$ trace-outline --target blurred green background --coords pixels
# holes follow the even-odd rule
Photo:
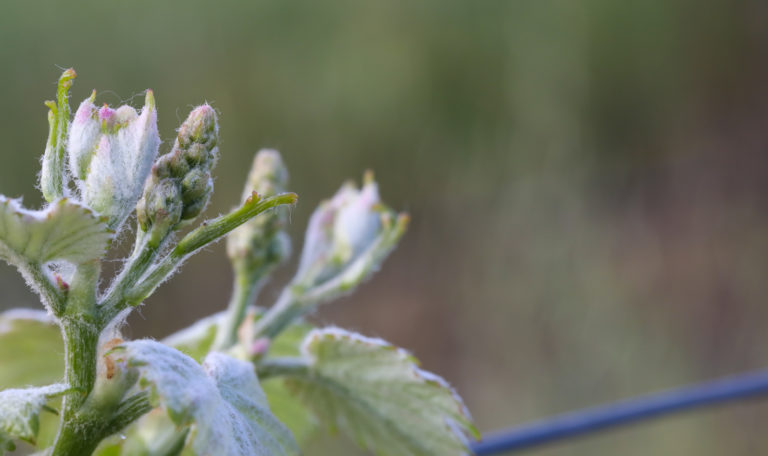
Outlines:
[[[482,431],[505,427],[566,410],[768,365],[768,4],[763,0],[656,1],[567,0],[405,1],[284,1],[63,2],[28,0],[0,4],[0,139],[0,192],[39,206],[35,182],[47,132],[45,100],[53,97],[60,68],[73,67],[79,72],[73,91],[75,104],[97,89],[99,102],[142,104],[141,91],[151,87],[157,96],[163,151],[173,142],[174,130],[192,106],[208,100],[221,114],[221,154],[209,217],[235,205],[252,156],[262,146],[281,150],[292,172],[291,189],[300,194],[290,228],[298,252],[306,220],[318,201],[331,195],[343,180],[374,168],[386,202],[412,213],[412,229],[378,276],[349,298],[321,310],[315,318],[390,340],[415,352],[426,368],[442,375],[460,390]],[[671,418],[529,452],[533,455],[752,455],[767,452],[768,402],[758,401]],[[232,278],[221,244],[198,255],[131,319],[129,335],[161,337],[225,306]],[[11,267],[0,265],[1,308],[39,305]],[[320,438],[306,455],[361,454],[350,445]],[[259,303],[268,306],[292,271],[286,266]]]

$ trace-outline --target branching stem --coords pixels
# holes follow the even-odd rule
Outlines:
[[[114,317],[121,311],[120,302],[128,289],[134,286],[152,264],[156,257],[158,252],[158,247],[149,245],[148,240],[149,236],[140,236],[137,239],[135,248],[125,267],[115,279],[106,295],[102,300],[99,311],[99,323],[102,328],[109,324]]]
[[[131,290],[127,290],[119,303],[113,307],[112,311],[115,315],[127,307],[137,305],[152,294],[157,287],[171,275],[181,263],[201,248],[222,237],[255,216],[264,211],[285,204],[292,204],[296,202],[298,196],[293,193],[285,193],[266,198],[260,199],[256,197],[248,201],[241,207],[232,212],[209,221],[204,222],[197,228],[185,236],[168,255],[152,268],[145,275]]]
[[[65,397],[63,402],[60,427],[53,450],[53,456],[59,456],[79,454],[89,454],[94,449],[89,446],[95,439],[97,445],[100,439],[96,435],[101,424],[90,418],[84,420],[77,414],[92,389],[96,378],[97,355],[99,332],[95,319],[96,305],[96,289],[100,273],[100,264],[96,261],[79,265],[69,292],[64,316],[59,319],[65,346],[65,382],[79,392]]]

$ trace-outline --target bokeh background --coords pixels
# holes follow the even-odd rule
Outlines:
[[[331,195],[342,181],[374,168],[386,202],[412,213],[413,227],[378,276],[353,295],[318,312],[314,319],[385,338],[414,352],[426,368],[445,376],[462,394],[482,431],[497,429],[571,409],[768,365],[768,3],[762,0],[651,0],[642,2],[531,0],[354,2],[278,1],[60,2],[35,0],[0,3],[0,192],[39,206],[35,182],[47,132],[45,99],[52,98],[60,68],[73,67],[79,72],[73,91],[75,104],[98,88],[100,102],[141,104],[143,89],[155,89],[164,148],[171,146],[175,129],[192,106],[208,100],[220,112],[222,149],[209,217],[235,205],[252,156],[262,146],[281,150],[292,172],[291,189],[300,194],[290,228],[298,252],[308,216],[319,201]],[[529,452],[533,455],[750,455],[767,453],[768,402],[758,401],[669,418]],[[226,306],[232,276],[221,244],[198,255],[131,319],[130,335],[162,337]],[[0,265],[1,308],[39,305],[13,269]],[[321,437],[307,454],[361,454],[352,445]],[[290,274],[292,265],[283,269],[259,301],[268,306]]]

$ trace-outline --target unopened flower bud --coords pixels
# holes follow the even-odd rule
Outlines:
[[[180,192],[177,185],[170,180],[163,180],[153,187],[150,193],[140,200],[139,222],[140,226],[155,226],[157,229],[152,231],[156,238],[152,240],[154,245],[159,245],[162,236],[169,231],[180,221],[183,209]]]
[[[161,239],[182,221],[194,219],[207,206],[213,187],[210,171],[218,158],[218,128],[216,114],[212,107],[206,104],[195,108],[181,126],[171,152],[158,158],[144,187],[144,193],[136,208],[140,228],[145,232],[155,230],[155,239]],[[164,201],[164,205],[151,202],[155,201]],[[172,206],[173,212],[165,209]],[[163,223],[159,225],[157,221],[162,219]]]
[[[244,273],[250,273],[262,276],[281,263],[290,255],[290,240],[284,230],[288,214],[283,210],[272,210],[260,214],[250,220],[230,234],[227,241],[227,252],[236,269]],[[254,159],[243,194],[244,202],[255,192],[262,197],[268,197],[285,191],[288,180],[288,173],[280,155],[276,150],[260,150]]]
[[[186,208],[194,204],[198,201],[203,201],[208,194],[210,194],[212,182],[211,174],[199,168],[194,168],[184,176],[181,182],[182,199]]]
[[[96,119],[94,114],[98,111],[93,102],[97,92],[94,90],[91,96],[81,103],[75,114],[68,140],[69,167],[72,173],[77,179],[85,180],[87,172],[92,156],[94,145],[96,144],[101,131],[100,124]]]
[[[339,210],[334,227],[335,248],[333,261],[343,264],[360,254],[370,243],[374,241],[381,229],[381,213],[376,210],[380,202],[378,187],[371,173],[367,173],[364,179],[364,184],[360,192]]]
[[[344,184],[332,199],[321,203],[310,218],[305,238],[305,242],[296,279],[303,285],[309,286],[319,283],[335,275],[345,266],[353,261],[378,238],[382,230],[382,214],[378,188],[371,173],[365,173],[363,189],[358,189],[351,183]]]
[[[68,141],[69,166],[80,190],[84,202],[100,214],[108,217],[110,226],[116,229],[125,221],[138,200],[157,153],[160,142],[157,127],[157,115],[152,91],[147,91],[145,104],[140,114],[130,106],[122,106],[115,110],[107,106],[98,109],[94,104],[95,92],[81,104],[76,113],[72,124]]]

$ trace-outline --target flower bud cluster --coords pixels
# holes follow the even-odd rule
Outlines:
[[[126,105],[113,109],[106,105],[100,108],[94,104],[95,92],[79,106],[71,126],[67,146],[70,172],[74,178],[84,202],[101,215],[108,217],[110,226],[114,229],[119,228],[133,210],[156,157],[160,142],[157,127],[157,114],[152,90],[147,90],[145,104],[140,114],[133,108]]]
[[[194,219],[207,206],[213,186],[210,172],[218,157],[218,126],[216,113],[212,107],[206,104],[194,109],[179,129],[177,138],[171,152],[158,158],[144,187],[143,195],[136,206],[139,228],[145,232],[153,232],[158,242],[171,230],[181,222]]]
[[[365,174],[363,186],[359,190],[353,183],[347,183],[342,186],[333,198],[320,204],[309,220],[304,246],[297,276],[299,283],[306,286],[316,285],[335,275],[342,269],[353,261],[371,245],[379,236],[382,230],[382,216],[384,212],[376,183],[371,172]]]
[[[231,233],[227,240],[227,252],[236,270],[248,274],[256,274],[262,276],[270,269],[282,263],[290,254],[290,239],[284,230],[288,216],[287,211],[273,210],[259,214]],[[255,156],[241,200],[245,202],[255,191],[260,197],[269,197],[285,191],[288,181],[288,173],[280,155],[276,150],[264,149]]]

